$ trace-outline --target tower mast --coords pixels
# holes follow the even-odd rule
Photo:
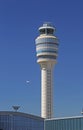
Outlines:
[[[48,119],[53,117],[53,70],[54,66],[56,63],[57,54],[58,50],[58,40],[54,34],[55,28],[49,23],[44,23],[42,27],[39,28],[40,35],[36,38],[36,48],[37,56],[38,60],[37,58],[37,63],[39,63],[41,68],[41,116]]]

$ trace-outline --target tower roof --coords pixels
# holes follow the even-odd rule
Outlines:
[[[50,22],[46,22],[43,24],[44,25],[40,27],[39,30],[47,28],[55,30],[55,28]]]

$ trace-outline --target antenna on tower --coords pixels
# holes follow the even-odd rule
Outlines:
[[[16,113],[20,107],[21,106],[12,106],[12,107],[15,111]]]

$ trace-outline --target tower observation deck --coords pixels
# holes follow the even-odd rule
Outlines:
[[[37,55],[36,53],[38,60],[37,58],[37,63],[39,63],[41,68],[41,116],[48,119],[53,117],[53,70],[54,66],[57,62],[56,60],[58,53],[57,55],[58,51],[58,40],[56,36],[54,35],[55,29],[50,23],[44,23],[42,27],[39,28],[40,35],[36,38],[36,51]]]

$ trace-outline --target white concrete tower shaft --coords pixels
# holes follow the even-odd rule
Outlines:
[[[40,64],[41,68],[41,116],[48,119],[48,118],[52,118],[53,116],[53,70],[54,66],[56,63],[57,54],[58,48],[58,41],[56,37],[54,36],[54,32],[55,28],[50,24],[49,23],[45,23],[44,25],[43,23],[43,26],[39,28],[40,34],[41,35],[36,38],[36,49],[38,60],[36,61]]]
[[[52,82],[53,78],[52,75],[53,77],[53,64],[49,62],[45,63],[42,63],[41,66],[41,116],[45,118],[51,118],[53,114],[53,87],[52,89],[53,85],[53,80]]]

